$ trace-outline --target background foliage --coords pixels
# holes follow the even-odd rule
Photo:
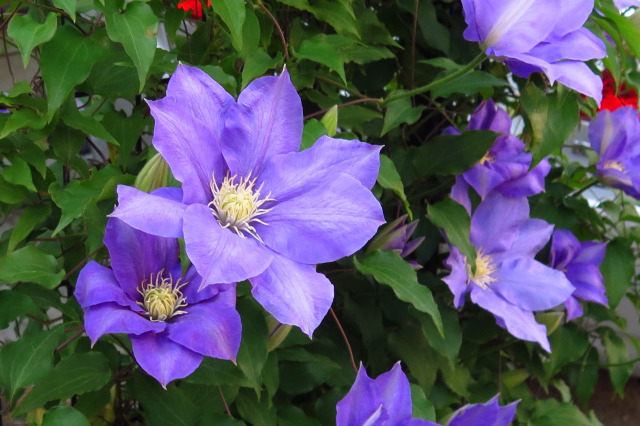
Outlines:
[[[216,0],[210,8],[202,1],[202,16],[178,9],[176,1],[14,0],[0,5],[4,57],[19,50],[22,64],[33,71],[31,81],[20,81],[12,73],[0,77],[12,87],[0,96],[0,106],[11,113],[0,115],[0,213],[5,223],[0,241],[0,323],[3,341],[0,351],[0,390],[3,421],[10,423],[21,418],[38,425],[125,424],[313,425],[334,423],[336,402],[346,394],[355,377],[340,323],[357,363],[362,361],[372,377],[386,371],[399,359],[411,378],[415,416],[438,421],[465,402],[484,402],[500,391],[503,403],[521,398],[517,420],[524,425],[600,424],[586,408],[601,369],[606,369],[620,397],[634,367],[628,349],[639,346],[614,308],[626,297],[639,309],[640,297],[635,281],[640,218],[632,200],[618,192],[614,199],[589,204],[581,195],[595,168],[571,162],[559,151],[580,124],[579,113],[592,117],[597,106],[560,85],[550,87],[539,73],[526,80],[513,77],[502,63],[491,59],[469,73],[416,97],[395,96],[460,69],[478,55],[480,47],[461,38],[465,26],[460,1],[448,0]],[[239,287],[238,307],[243,320],[243,340],[237,363],[208,358],[192,376],[163,388],[134,364],[126,337],[113,335],[91,347],[83,333],[82,312],[72,295],[79,269],[89,260],[105,261],[107,253],[102,241],[107,215],[114,209],[116,184],[132,184],[145,163],[155,154],[150,142],[154,124],[144,99],[162,98],[177,61],[200,67],[235,96],[257,76],[280,72],[285,63],[302,98],[306,117],[303,146],[308,147],[324,133],[384,145],[381,171],[375,191],[390,222],[404,213],[421,222],[413,236],[426,238],[412,258],[424,267],[417,272],[395,252],[370,249],[319,269],[335,284],[334,318],[329,314],[310,340],[297,329],[278,327],[252,299],[246,282]],[[537,318],[550,327],[551,355],[535,344],[516,340],[498,327],[490,314],[471,304],[456,312],[450,292],[443,282],[443,239],[436,225],[451,233],[468,231],[469,221],[446,199],[456,176],[478,161],[493,142],[494,134],[471,133],[445,138],[438,136],[450,124],[463,131],[470,113],[487,97],[505,105],[512,116],[522,116],[523,136],[536,162],[553,153],[546,192],[531,198],[532,214],[588,240],[610,241],[602,268],[611,309],[589,303],[584,317],[566,324],[556,311]],[[640,85],[636,64],[640,49],[639,14],[619,15],[608,0],[598,1],[589,24],[594,33],[608,32],[609,57],[602,61],[618,81]]]

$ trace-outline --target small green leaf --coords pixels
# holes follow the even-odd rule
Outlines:
[[[0,329],[4,329],[8,327],[9,323],[19,316],[29,313],[38,313],[40,310],[33,300],[26,295],[12,290],[2,290],[0,293]]]
[[[318,20],[326,22],[334,28],[338,34],[349,35],[354,37],[360,40],[360,35],[359,26],[350,0],[336,0],[332,1],[326,0],[319,0],[314,2],[312,7],[306,8],[317,17]]]
[[[52,0],[54,5],[59,8],[62,9],[69,14],[69,15],[74,23],[76,19],[76,7],[78,0]]]
[[[470,217],[465,208],[461,205],[452,199],[448,198],[438,203],[430,205],[427,208],[429,220],[438,227],[443,228],[450,243],[459,249],[462,254],[467,258],[467,263],[473,266],[475,265],[476,253],[475,249],[470,241]]]
[[[39,45],[48,41],[53,37],[56,31],[57,19],[55,13],[48,13],[44,23],[37,23],[31,16],[27,15],[16,14],[11,20],[7,29],[7,34],[15,41],[19,48],[21,53],[24,68],[26,69],[29,62],[32,50]]]
[[[634,370],[634,363],[629,361],[629,354],[628,349],[623,339],[612,330],[609,329],[604,333],[603,340],[609,364],[621,364],[616,366],[609,366],[609,372],[612,383],[617,393],[621,398],[624,397],[624,389],[626,384]]]
[[[100,139],[102,139],[114,145],[119,145],[112,135],[105,129],[101,122],[90,116],[82,114],[73,103],[66,103],[62,111],[62,119],[65,124],[84,133],[92,135]]]
[[[338,73],[344,83],[347,84],[344,68],[344,62],[334,47],[325,41],[319,38],[312,39],[303,41],[295,55],[298,59],[307,59],[321,64]]]
[[[42,406],[49,401],[61,399],[65,399],[91,391],[98,390],[111,380],[111,373],[107,357],[98,351],[72,355],[58,363],[50,374],[38,380],[34,387],[14,410],[14,414],[22,414]]]
[[[45,117],[31,109],[27,108],[22,108],[24,109],[17,110],[11,113],[4,126],[0,130],[0,140],[19,129],[26,127],[31,129],[40,130],[46,125],[46,117]]]
[[[467,131],[459,135],[448,134],[435,137],[419,148],[413,162],[414,168],[418,176],[423,177],[434,175],[454,175],[461,174],[475,164],[479,162],[492,146],[497,136],[496,132],[484,131]]]
[[[144,409],[143,414],[145,418],[145,423],[149,425],[160,426],[191,426],[197,424],[197,412],[195,403],[187,397],[184,391],[172,384],[168,385],[166,390],[154,379],[146,374],[140,372],[134,375],[134,379],[126,383],[131,387],[131,393],[135,399],[139,400]]]
[[[320,137],[328,134],[326,127],[319,121],[315,119],[310,119],[304,126],[303,134],[302,137],[301,150],[307,149],[311,147]]]
[[[609,304],[612,309],[616,307],[627,292],[634,274],[635,257],[629,245],[628,241],[621,238],[618,238],[608,243],[605,257],[600,267],[600,269],[603,275]]]
[[[462,331],[459,322],[458,314],[455,310],[447,308],[439,308],[443,323],[444,336],[439,332],[431,317],[423,314],[417,315],[421,323],[423,332],[430,346],[436,350],[451,362],[455,361],[459,353],[462,343]]]
[[[220,0],[215,3],[214,11],[219,16],[229,29],[233,46],[238,51],[242,51],[243,45],[243,26],[245,19],[245,4],[244,0]]]
[[[116,2],[106,2],[105,16],[107,31],[111,39],[122,44],[126,52],[132,60],[137,70],[139,79],[139,92],[143,90],[154,57],[157,43],[158,19],[152,8],[146,3],[135,1],[128,4],[123,14],[116,7]]]
[[[11,165],[3,167],[3,171],[2,172],[4,177],[8,182],[16,185],[20,185],[36,193],[37,190],[33,183],[33,177],[29,165],[21,157],[15,157],[11,159]]]
[[[254,394],[245,389],[242,388],[236,399],[236,405],[243,419],[244,419],[254,426],[271,426],[277,424],[277,418],[275,408],[270,402],[269,398],[264,395],[259,398]]]
[[[424,106],[413,107],[409,98],[407,97],[389,103],[386,108],[381,136],[385,135],[388,132],[403,123],[413,124],[421,117]],[[391,93],[390,96],[404,92],[399,90]]]
[[[470,96],[479,93],[488,88],[495,87],[506,86],[508,83],[503,79],[498,78],[486,72],[476,70],[454,79],[439,86],[433,89],[432,94],[435,97],[447,97],[455,93],[459,93]]]
[[[568,425],[577,426],[603,426],[597,419],[588,417],[580,411],[578,407],[572,404],[557,401],[553,399],[545,399],[536,401],[534,410],[529,421],[528,426],[564,426]]]
[[[0,381],[8,390],[9,397],[13,399],[19,389],[24,388],[50,372],[53,368],[53,352],[60,342],[64,333],[62,327],[57,327],[49,330],[26,335],[17,341],[3,345],[0,349]]]
[[[0,280],[10,284],[14,284],[20,282],[35,282],[47,288],[55,288],[61,281],[65,273],[64,270],[61,270],[55,257],[45,253],[36,246],[27,246],[1,257],[0,258]]]
[[[72,407],[66,406],[59,406],[49,409],[44,415],[42,421],[42,426],[90,426],[90,424],[86,417],[79,411]]]
[[[263,75],[267,70],[275,68],[282,62],[282,58],[280,54],[276,55],[273,59],[269,55],[263,48],[257,48],[246,59],[242,73],[242,88],[246,87],[252,80],[258,76]]]
[[[34,228],[48,218],[51,213],[51,208],[47,205],[33,205],[28,207],[21,213],[16,225],[13,229],[11,235],[8,245],[7,252],[11,253],[20,242],[24,240]]]
[[[322,124],[324,125],[328,132],[328,136],[332,137],[336,135],[337,130],[338,118],[338,107],[339,106],[335,105],[329,109],[323,116],[321,120]]]
[[[531,144],[531,151],[533,155],[532,167],[538,164],[542,159],[559,150],[574,130],[579,121],[579,109],[576,95],[570,90],[560,87],[556,93],[552,95],[545,93],[533,84],[528,84],[521,97],[521,103],[533,133]]]
[[[390,286],[398,298],[403,301],[410,303],[417,309],[422,312],[429,314],[440,334],[444,336],[442,321],[438,307],[431,292],[427,286],[423,285],[418,282],[417,275],[412,266],[403,260],[397,252],[383,250],[373,252],[360,261],[354,258],[354,262],[357,269],[364,274],[371,275],[379,282]]]
[[[413,219],[413,214],[412,212],[404,191],[404,186],[400,176],[394,164],[390,158],[383,154],[380,154],[380,169],[377,181],[383,188],[392,190],[403,202],[406,210],[411,220]]]
[[[221,386],[225,385],[232,386],[242,386],[247,387],[251,385],[240,369],[230,361],[215,358],[205,357],[199,367],[191,375],[183,380],[190,383],[214,386]]]

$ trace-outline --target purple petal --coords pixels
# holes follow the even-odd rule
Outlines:
[[[505,178],[502,174],[483,164],[476,164],[470,169],[463,173],[462,176],[469,185],[473,187],[478,194],[482,198],[486,197],[492,190],[505,181]]]
[[[512,257],[519,256],[533,258],[547,243],[553,231],[554,226],[540,219],[530,219],[525,221],[518,231],[518,234],[513,244],[508,251],[507,254]]]
[[[344,398],[337,403],[336,408],[337,413],[336,420],[336,425],[341,426],[364,425],[369,420],[378,416],[378,420],[382,421],[387,418],[386,413],[383,413],[383,405],[379,390],[373,379],[369,378],[364,368],[361,364],[356,379],[350,390]],[[371,424],[381,424],[379,423],[368,423]]]
[[[518,402],[513,403],[504,407],[500,407],[498,401],[498,394],[485,404],[468,404],[462,407],[453,414],[448,423],[448,426],[506,426],[510,425],[514,418]]]
[[[214,283],[229,283],[243,280],[254,277],[264,271],[268,266],[273,256],[272,252],[251,236],[241,237],[229,229],[222,228],[207,206],[195,204],[188,207],[185,213],[184,230],[186,250],[188,256],[202,277],[202,282],[204,286]]]
[[[470,289],[468,283],[468,278],[466,270],[464,257],[462,255],[456,247],[450,246],[450,254],[444,264],[451,269],[451,273],[442,279],[449,287],[454,296],[454,306],[459,309],[464,303],[464,297]]]
[[[492,99],[485,101],[484,100],[471,116],[466,130],[489,130],[505,134],[509,134],[511,129],[511,119],[508,113],[504,109],[497,107]]]
[[[472,301],[492,313],[496,318],[498,324],[504,328],[511,334],[520,339],[538,342],[548,352],[550,352],[550,347],[546,333],[546,327],[536,322],[532,313],[519,308],[511,304],[490,290],[484,290],[474,285],[471,295]]]
[[[552,267],[563,271],[571,261],[572,262],[574,258],[580,250],[581,246],[580,242],[577,239],[569,230],[558,230],[553,233],[550,255],[550,263]]]
[[[133,335],[140,335],[144,333],[151,332],[158,333],[164,331],[166,324],[163,322],[153,322],[128,308],[122,307],[114,303],[105,303],[88,307],[85,312],[84,319],[85,330],[93,345],[102,335],[112,333],[125,333]]]
[[[593,264],[583,263],[573,263],[568,266],[566,274],[569,281],[574,285],[576,289],[573,296],[607,306],[608,302],[603,276],[597,266]]]
[[[594,99],[599,106],[602,100],[602,92],[603,84],[601,78],[592,71],[584,62],[569,60],[551,64],[552,70],[557,80],[566,86]]]
[[[507,197],[528,197],[539,193],[545,191],[545,179],[551,168],[548,159],[543,159],[535,168],[518,178],[505,182],[495,189]]]
[[[468,192],[469,190],[469,186],[461,175],[456,176],[456,181],[452,188],[451,197],[453,199],[464,207],[471,216],[471,209],[472,207]]]
[[[497,281],[491,284],[491,289],[512,304],[529,311],[549,309],[561,304],[573,293],[575,289],[562,272],[548,267],[533,259],[521,258],[511,258],[498,264]]]
[[[267,160],[274,155],[297,151],[301,142],[303,126],[303,114],[301,100],[290,80],[289,75],[285,68],[279,77],[262,77],[253,81],[243,90],[238,99],[238,104],[233,106],[229,112],[220,145],[232,175],[247,176],[251,173],[255,176],[259,176]]]
[[[581,243],[581,250],[574,259],[574,262],[579,263],[590,263],[599,266],[604,259],[606,252],[607,243],[601,242],[588,241]]]
[[[327,313],[333,300],[334,292],[333,285],[325,276],[316,272],[314,265],[304,265],[280,256],[276,255],[264,273],[250,280],[253,286],[252,293],[255,299],[272,315],[282,324],[289,324],[297,326],[310,337]]]
[[[617,157],[624,152],[627,141],[636,140],[640,132],[640,124],[638,118],[638,111],[634,108],[630,106],[620,108],[613,112],[605,110],[598,113],[595,120],[591,124],[589,128],[589,139],[592,148],[606,159],[611,159]]]
[[[78,278],[74,294],[78,302],[83,309],[106,302],[113,302],[121,306],[133,308],[137,306],[133,300],[123,291],[111,270],[101,265],[94,261],[90,261],[80,272]]]
[[[179,344],[174,342],[162,334],[146,333],[140,336],[131,337],[133,352],[136,360],[143,370],[156,379],[165,389],[167,384],[173,380],[186,377],[192,373],[201,363],[203,356],[188,349]]]
[[[567,313],[567,321],[570,321],[576,318],[581,317],[584,313],[582,306],[576,297],[571,296],[564,302]]]
[[[531,50],[530,54],[551,63],[568,59],[570,60],[587,61],[593,59],[599,59],[606,56],[606,48],[603,42],[590,31],[585,28],[580,28],[551,43],[542,43]]]
[[[366,244],[375,234],[378,227],[384,223],[384,218],[380,204],[373,194],[350,175],[339,173],[305,192],[286,195],[284,199],[278,199],[270,212],[261,217],[268,226],[256,226],[258,233],[269,248],[295,261],[310,264],[330,262],[352,254]],[[300,176],[290,176],[293,181]]]
[[[123,290],[133,299],[138,299],[138,294],[137,290],[144,280],[149,280],[151,274],[156,274],[164,270],[167,274],[180,273],[179,246],[177,239],[161,237],[145,233],[133,228],[117,218],[110,218],[107,223],[104,240],[110,254],[113,272]]]
[[[167,325],[167,337],[177,343],[195,352],[206,356],[224,359],[235,360],[240,344],[242,327],[240,316],[236,310],[225,306],[214,299],[187,306],[185,309],[187,314],[180,315]]]
[[[178,238],[182,236],[183,216],[186,205],[159,195],[149,194],[129,186],[122,185],[118,185],[117,189],[119,206],[108,216],[117,218],[140,231],[164,237]],[[159,194],[166,194],[164,191]]]
[[[492,192],[480,204],[474,213],[471,219],[471,242],[478,248],[483,248],[486,254],[507,250],[511,245],[516,237],[519,228],[529,216],[529,206],[526,198],[507,198],[496,192]]]
[[[594,7],[594,0],[563,0],[559,2],[560,8],[561,19],[558,20],[551,34],[552,38],[559,38],[573,31],[580,29],[585,23]]]
[[[153,143],[169,165],[175,178],[183,183],[184,203],[189,204],[198,202],[209,203],[211,195],[209,187],[213,172],[218,177],[222,176],[223,160],[219,146],[220,136],[225,117],[225,111],[235,103],[233,98],[216,82],[205,73],[197,68],[179,65],[169,83],[166,97],[149,103],[151,112],[155,119]]]
[[[235,283],[231,284],[207,283],[203,286],[202,282],[202,278],[192,264],[186,273],[183,281],[189,283],[182,290],[183,294],[187,299],[187,303],[192,304],[216,297],[216,300],[222,303],[227,307],[235,307],[236,291]]]
[[[382,147],[353,140],[335,139],[323,135],[310,149],[271,157],[259,179],[265,186],[265,192],[270,191],[275,199],[284,200],[318,185],[321,185],[333,178],[339,173],[344,173],[356,179],[364,186],[369,189],[375,184],[379,171],[380,163],[379,153]]]
[[[374,381],[381,394],[385,409],[389,417],[390,424],[396,424],[403,420],[411,418],[412,414],[412,404],[410,384],[398,361],[390,371],[379,376]]]

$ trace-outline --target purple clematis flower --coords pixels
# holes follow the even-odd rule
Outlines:
[[[603,277],[599,267],[604,258],[606,250],[606,243],[590,241],[581,243],[569,230],[558,230],[553,233],[550,257],[550,267],[563,271],[568,279],[575,288],[574,294],[565,301],[565,305],[567,312],[567,319],[571,320],[584,314],[581,305],[577,299],[583,299],[609,306]]]
[[[454,306],[461,307],[464,303],[466,294],[470,292],[471,300],[494,315],[498,324],[518,339],[540,342],[544,349],[550,352],[545,326],[537,323],[532,312],[552,308],[564,302],[575,290],[562,272],[548,267],[535,260],[536,253],[546,245],[554,227],[539,219],[529,219],[529,206],[526,198],[507,198],[496,192],[491,192],[479,205],[472,215],[470,238],[477,251],[474,274],[467,260],[456,247],[451,247],[450,255],[445,263],[451,270],[451,274],[443,279],[454,295]]]
[[[250,280],[255,299],[281,323],[296,325],[310,336],[329,310],[333,299],[333,286],[325,276],[316,272],[316,264],[335,261],[360,249],[384,222],[381,206],[370,190],[377,180],[380,147],[361,142],[322,137],[309,149],[299,152],[303,126],[301,101],[285,70],[279,77],[261,77],[244,88],[237,101],[200,69],[179,65],[169,84],[166,98],[149,103],[155,120],[154,145],[166,160],[176,178],[182,182],[182,192],[153,196],[123,185],[118,188],[119,205],[112,215],[143,231],[169,237],[184,237],[187,254],[203,279],[202,288],[214,283]]]
[[[390,371],[381,375],[375,379],[371,379],[361,364],[354,384],[346,396],[336,406],[337,413],[336,422],[337,426],[440,426],[436,423],[412,417],[412,405],[410,384],[398,361]],[[485,404],[473,404],[464,406],[454,413],[447,424],[449,426],[508,426],[514,418],[518,401],[501,408],[498,403],[498,395]]]
[[[241,319],[235,308],[235,284],[222,284],[197,292],[202,280],[192,266],[182,279],[178,240],[150,235],[134,229],[118,219],[113,218],[108,221],[104,241],[110,253],[112,270],[92,260],[80,272],[74,295],[85,312],[84,320],[86,332],[93,344],[105,333],[127,333],[132,341],[133,354],[141,367],[165,387],[172,380],[188,376],[199,366],[204,356],[235,360],[241,340]]]
[[[602,111],[597,114],[596,118],[591,124],[589,131],[589,137],[592,148],[600,154],[600,160],[597,165],[598,174],[605,183],[611,186],[622,190],[629,195],[640,200],[640,121],[637,110],[632,107],[624,107],[613,111]]]
[[[606,57],[606,49],[604,43],[584,26],[594,6],[594,0],[462,0],[467,28],[463,34],[467,40],[480,42],[488,54],[503,58],[513,73],[525,78],[534,72],[544,72],[552,83],[556,80],[577,91],[595,99],[599,104],[602,97],[602,80],[591,71],[584,61]]]
[[[545,178],[550,169],[549,161],[545,158],[529,172],[533,156],[523,151],[526,144],[511,134],[511,119],[505,110],[495,105],[492,99],[482,103],[471,116],[467,130],[489,130],[503,134],[497,137],[493,145],[480,162],[462,174],[456,177],[456,182],[452,190],[452,195],[455,200],[462,204],[470,211],[471,205],[468,193],[469,185],[473,188],[484,199],[491,191],[495,190],[508,197],[527,197],[544,191],[545,185]],[[459,133],[455,128],[451,127],[445,130],[446,133]]]

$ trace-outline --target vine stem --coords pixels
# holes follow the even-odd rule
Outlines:
[[[331,307],[330,312],[337,325],[342,336],[346,344],[353,370],[354,370],[357,375],[358,369],[356,365],[354,356],[348,339],[339,320],[334,311]]]
[[[336,106],[340,108],[360,103],[369,102],[379,104],[383,101],[381,99],[371,98],[364,98],[360,99],[353,100]],[[321,115],[329,111],[332,108],[327,108],[304,116],[304,120],[311,118]]]
[[[225,398],[222,390],[220,386],[217,386],[217,389],[220,395],[222,401],[225,408],[226,413],[231,417],[233,417],[227,402]]]
[[[390,96],[383,101],[383,106],[394,101],[405,98],[410,97],[427,92],[437,87],[464,75],[471,71],[478,65],[484,61],[487,57],[486,53],[481,53],[464,67],[453,73],[445,76],[426,85],[407,91]]]
[[[582,194],[582,193],[598,184],[599,181],[596,179],[594,179],[582,188],[579,189],[569,194],[567,197],[576,197]]]
[[[277,20],[274,16],[262,2],[263,1],[259,1],[258,4],[267,14],[270,18],[274,24],[278,31],[282,42],[283,43],[283,47],[285,59],[288,62],[290,59],[288,51],[288,44],[286,38],[282,29]]]

